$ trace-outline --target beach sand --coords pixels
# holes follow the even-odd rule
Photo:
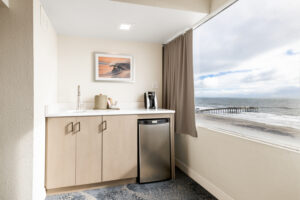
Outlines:
[[[266,142],[290,147],[294,149],[300,150],[300,130],[293,128],[289,127],[272,125],[263,123],[255,122],[247,120],[228,117],[211,114],[196,114],[196,119],[197,125],[223,130],[245,136],[265,141]]]

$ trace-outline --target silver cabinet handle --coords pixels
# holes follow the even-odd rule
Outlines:
[[[101,133],[105,131],[106,129],[107,131],[107,122],[105,121],[103,121],[99,124],[98,129],[99,133]]]
[[[78,124],[78,131],[75,130],[74,133],[80,132],[81,130],[81,126],[80,122],[76,122],[78,123],[75,123],[74,127],[76,127]]]
[[[74,124],[75,123],[71,122],[67,124],[65,128],[65,132],[68,133],[72,133],[74,130]],[[69,128],[71,125],[71,130],[69,130]]]
[[[71,122],[71,132],[75,131],[74,130],[74,124],[75,123]]]
[[[107,130],[107,121],[106,120],[103,122],[104,126],[103,131]]]
[[[99,124],[98,128],[98,132],[101,133],[104,131],[103,126],[104,122],[103,121]]]

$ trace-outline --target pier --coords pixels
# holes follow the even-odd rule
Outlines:
[[[233,113],[236,114],[244,112],[258,112],[259,110],[259,108],[257,107],[226,107],[224,108],[215,108],[207,109],[199,110],[201,109],[196,109],[196,113],[209,113],[214,114],[227,113],[231,113],[229,114]]]

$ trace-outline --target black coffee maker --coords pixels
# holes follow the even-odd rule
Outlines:
[[[157,106],[157,100],[156,93],[154,92],[149,91],[149,92],[144,93],[144,104],[146,109],[155,109],[159,108]]]

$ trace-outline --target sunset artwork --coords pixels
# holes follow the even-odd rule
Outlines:
[[[96,54],[96,59],[95,57],[96,65],[96,80],[113,81],[133,81],[132,58],[131,56],[114,55],[106,54]]]

